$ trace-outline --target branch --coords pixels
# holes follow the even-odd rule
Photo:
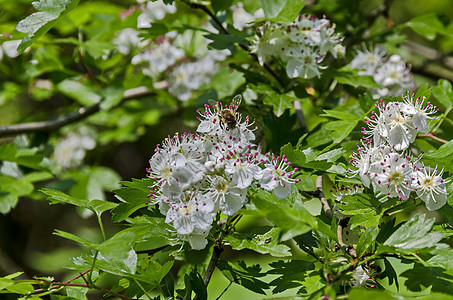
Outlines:
[[[209,283],[216,266],[218,259],[219,261],[220,256],[223,251],[223,249],[216,245],[215,247],[214,245],[213,253],[208,266],[205,274],[204,275],[203,281],[206,287],[207,287]]]
[[[324,212],[329,219],[332,219],[332,210],[323,192],[322,181],[322,176],[318,176],[316,179],[316,190],[318,194],[317,196],[322,204]]]
[[[91,106],[78,108],[78,110],[56,118],[48,120],[18,124],[10,125],[0,126],[0,138],[11,136],[15,136],[20,134],[36,132],[46,132],[55,130],[67,125],[81,120],[99,111],[100,109],[101,102],[100,102]],[[137,88],[126,90],[123,96],[123,100],[126,100],[152,94],[152,92],[145,87],[137,87]]]

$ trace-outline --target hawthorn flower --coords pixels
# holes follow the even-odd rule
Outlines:
[[[355,58],[350,63],[351,67],[359,70],[358,75],[368,75],[373,76],[374,81],[383,87],[381,88],[373,90],[373,97],[396,96],[400,96],[404,91],[415,88],[414,80],[410,69],[399,55],[395,54],[388,57],[384,49],[378,46],[377,46],[371,51],[364,49],[363,51],[358,50]]]
[[[256,53],[261,64],[269,60],[273,57],[279,57],[286,65],[286,69],[288,77],[293,78],[301,78],[308,79],[321,76],[321,70],[325,68],[321,63],[329,52],[335,58],[344,54],[345,49],[341,44],[343,37],[335,33],[335,26],[330,24],[330,20],[317,18],[309,15],[301,15],[289,24],[277,24],[265,25],[262,29],[262,34],[254,39],[252,48],[252,52]]]
[[[180,241],[184,241],[188,242],[192,249],[197,250],[201,250],[205,248],[208,243],[206,236],[208,235],[209,231],[204,231],[195,229],[193,233],[187,234],[178,234],[178,238]]]
[[[264,12],[262,8],[259,9],[255,11],[253,15],[244,10],[244,6],[242,2],[238,2],[230,8],[232,8],[233,25],[236,29],[241,30],[242,30],[246,27],[251,26],[248,24],[256,19],[264,18]]]
[[[415,181],[414,188],[418,196],[425,202],[427,209],[431,211],[436,210],[445,205],[447,200],[446,181],[442,179],[443,170],[439,171],[435,168],[423,166],[420,168],[414,166]]]
[[[417,131],[414,127],[412,121],[412,116],[403,113],[400,109],[398,102],[391,102],[387,104],[386,111],[384,123],[387,128],[388,132],[387,137],[389,144],[393,146],[397,150],[404,150],[408,148],[410,144],[414,141],[416,137]]]
[[[140,0],[137,2],[142,3],[141,10],[144,12],[137,18],[137,26],[140,30],[140,28],[150,28],[154,21],[163,19],[167,13],[172,14],[176,12],[176,6],[173,4],[166,4],[161,0],[154,1],[144,0]]]
[[[188,242],[193,249],[201,249],[206,246],[207,242],[206,238],[210,230],[214,216],[220,213],[231,215],[235,214],[243,207],[247,200],[247,189],[251,186],[255,187],[259,184],[268,191],[273,191],[278,198],[288,197],[292,183],[298,181],[290,178],[297,169],[290,170],[290,164],[284,155],[281,159],[273,154],[262,155],[260,149],[252,142],[254,138],[253,129],[249,129],[254,123],[248,116],[244,117],[237,111],[237,103],[224,106],[219,102],[213,107],[206,105],[204,113],[199,111],[197,134],[185,133],[166,138],[161,144],[156,147],[155,152],[149,161],[150,165],[148,169],[149,177],[155,180],[154,184],[150,186],[149,203],[157,205],[162,214],[166,215],[166,222],[174,227],[177,240]],[[232,111],[236,121],[233,127],[224,125],[221,114],[224,109]]]
[[[5,54],[7,57],[14,58],[18,56],[19,54],[19,52],[17,50],[18,47],[21,42],[21,40],[10,40],[3,42],[0,46],[0,62]],[[29,49],[28,47],[26,51]]]
[[[350,283],[352,287],[374,287],[373,283],[375,283],[371,276],[369,275],[373,276],[376,275],[374,271],[361,266],[358,266],[354,271],[352,274],[352,279]]]
[[[405,103],[401,103],[400,106],[401,111],[408,115],[411,115],[414,128],[416,130],[427,133],[429,132],[427,121],[429,119],[433,119],[436,117],[429,117],[429,115],[436,113],[440,110],[435,107],[429,102],[424,105],[425,96],[421,100],[419,96],[417,99],[414,99],[414,94],[410,95],[410,93],[407,95],[402,97]]]
[[[193,91],[210,82],[212,76],[214,76],[218,71],[219,66],[218,66],[217,62],[225,59],[225,52],[221,51],[209,51],[206,55],[193,62],[186,62],[176,66],[170,74],[169,81],[170,85],[168,90],[177,97],[180,101],[186,101],[190,99]]]
[[[191,198],[187,201],[179,201],[175,203],[172,203],[166,215],[166,223],[172,223],[178,234],[184,235],[193,233],[195,229],[199,229],[201,231],[205,231],[209,230],[213,221],[214,215],[215,217],[214,204],[211,199],[200,193],[187,195]]]
[[[367,50],[369,49],[364,48],[364,50],[358,50],[356,55],[350,64],[352,68],[359,70],[358,75],[373,75],[378,67],[381,65],[386,53],[384,49],[376,45],[372,51]]]
[[[225,174],[231,175],[231,181],[239,188],[245,188],[249,187],[252,183],[253,179],[259,180],[262,175],[262,169],[258,166],[256,162],[246,157],[246,158],[231,159],[226,161],[225,170]]]
[[[376,162],[371,165],[370,170],[373,185],[383,194],[393,197],[397,196],[399,200],[406,200],[408,197],[412,189],[412,171],[408,160],[397,153],[390,153],[384,158],[383,162]]]
[[[176,47],[172,45],[169,40],[165,38],[162,38],[157,40],[155,45],[143,50],[132,58],[131,63],[135,65],[140,65],[144,74],[152,77],[156,77],[162,72],[166,70],[171,66],[175,64],[178,60],[184,57],[185,53],[183,50]]]
[[[53,155],[53,159],[57,164],[59,168],[64,169],[68,169],[79,166],[82,162],[85,156],[87,150],[92,150],[96,146],[96,142],[91,132],[86,128],[80,128],[75,131],[70,133],[62,138],[56,146]]]
[[[244,204],[246,200],[246,195],[247,191],[246,188],[241,188],[236,185],[232,182],[227,180],[220,176],[216,176],[210,179],[211,182],[210,187],[207,188],[207,195],[213,200],[216,205],[224,214],[228,215],[232,215],[238,211]]]
[[[260,182],[260,186],[264,189],[269,191],[273,190],[276,197],[279,198],[284,198],[288,197],[291,191],[291,184],[297,181],[291,178],[292,174],[298,170],[297,168],[291,171],[287,170],[291,164],[284,155],[280,158],[280,156],[275,157],[275,156],[272,152],[271,156],[271,160],[266,162]]]
[[[143,43],[141,43],[140,38],[138,35],[139,33],[138,31],[132,28],[125,28],[117,33],[116,37],[113,41],[113,44],[116,45],[118,51],[121,53],[126,55],[130,53],[133,48],[141,47]]]
[[[379,112],[371,111],[372,116],[366,120],[368,128],[362,128],[363,137],[362,142],[363,147],[359,147],[357,152],[353,154],[350,163],[355,169],[347,169],[352,176],[359,175],[364,186],[373,188],[375,192],[384,195],[384,199],[390,197],[398,197],[398,200],[407,200],[412,190],[416,191],[418,197],[425,202],[426,206],[429,210],[435,210],[443,206],[447,199],[446,183],[442,178],[442,171],[438,172],[437,168],[426,167],[420,162],[420,158],[414,158],[407,154],[407,150],[419,131],[428,132],[427,120],[434,117],[429,116],[439,110],[429,103],[424,104],[424,99],[414,99],[414,94],[401,97],[404,102],[393,102],[385,103],[382,99],[376,106]]]

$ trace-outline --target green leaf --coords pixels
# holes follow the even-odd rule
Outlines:
[[[357,71],[348,69],[346,66],[345,68],[339,69],[337,73],[334,74],[334,77],[339,83],[352,86],[356,88],[361,87],[362,87],[370,89],[376,88],[380,88],[380,85],[375,82],[372,76],[366,75],[359,75],[358,76]]]
[[[218,33],[220,34],[207,34],[203,36],[213,41],[209,45],[211,48],[220,50],[232,48],[236,43],[243,44],[247,42],[245,38],[241,36],[226,34],[222,34]]]
[[[272,228],[268,226],[263,227],[256,227],[249,231],[245,233],[234,232],[226,237],[224,241],[227,241],[234,250],[250,249],[262,254],[269,254],[276,257],[283,257],[291,255],[290,249],[287,245],[279,244],[279,238],[281,231],[279,228]]]
[[[127,276],[138,280],[150,284],[154,286],[158,286],[161,282],[164,277],[169,273],[173,265],[174,261],[167,261],[165,264],[161,265],[156,261],[150,260],[145,269],[137,272],[138,274]]]
[[[297,0],[261,0],[261,3],[266,19],[276,22],[288,23],[294,21],[304,6],[303,1]]]
[[[77,6],[79,0],[42,0],[31,3],[39,12],[34,13],[18,23],[15,29],[20,32],[28,34],[24,37],[17,50],[21,53],[39,38],[52,28],[62,17]]]
[[[98,217],[105,211],[115,208],[117,205],[116,203],[108,202],[107,201],[94,199],[95,200],[80,199],[72,197],[60,191],[51,189],[44,188],[39,190],[50,197],[51,204],[60,203],[65,203],[84,208],[88,209],[94,212]]]
[[[195,293],[196,294],[198,299],[203,300],[207,300],[207,290],[202,278],[195,268],[190,272],[189,277],[189,281],[191,288]]]
[[[212,0],[211,3],[211,5],[212,7],[215,12],[224,11],[230,8],[232,5],[234,1],[232,0]]]
[[[82,105],[87,106],[99,103],[102,99],[101,96],[96,93],[94,88],[90,86],[84,84],[78,81],[69,79],[65,79],[56,86],[59,91],[65,95],[75,100]]]
[[[242,85],[246,82],[246,80],[243,73],[237,71],[233,71],[229,68],[223,66],[218,73],[213,76],[211,80],[210,87],[214,88],[218,94],[218,98],[225,98],[227,97],[231,98],[232,93],[238,89]]]
[[[93,250],[96,250],[98,246],[98,244],[93,243],[83,238],[70,233],[59,230],[55,230],[54,234],[61,237],[74,241],[87,247]]]
[[[133,188],[125,187],[126,188],[121,188],[114,191],[118,199],[122,202],[115,208],[112,211],[113,216],[112,219],[115,222],[119,222],[124,220],[128,217],[134,212],[139,209],[147,206],[149,190],[147,191],[137,189]]]
[[[425,15],[418,16],[403,24],[399,27],[408,27],[412,29],[419,34],[423,36],[429,40],[434,40],[437,34],[443,34],[452,37],[453,35],[448,29],[446,29],[442,22],[438,18],[435,14],[427,14]]]
[[[453,104],[453,91],[451,83],[448,80],[444,79],[440,79],[437,83],[437,85],[431,88],[431,90],[433,94],[439,102],[441,102],[446,108],[450,108]]]
[[[370,211],[370,212],[363,214],[357,214],[353,215],[349,221],[349,226],[350,224],[351,229],[361,226],[366,228],[370,228],[370,227],[379,225],[382,215],[382,213],[381,213],[377,215],[375,211]]]
[[[293,148],[293,146],[289,143],[281,147],[280,152],[281,150],[281,155],[286,155],[286,158],[291,162],[292,166],[302,166],[305,164],[306,160],[305,154],[301,151]]]
[[[314,263],[300,260],[294,260],[287,261],[283,261],[273,262],[269,265],[273,268],[267,272],[267,274],[276,275],[281,275],[275,279],[270,282],[270,286],[276,286],[272,291],[274,294],[278,293],[283,292],[288,289],[299,287],[301,286],[301,281],[306,277],[308,272],[314,269],[315,267]]]
[[[95,266],[100,269],[106,272],[117,275],[122,276],[128,275],[132,275],[136,273],[137,265],[137,255],[135,251],[129,247],[130,250],[126,251],[122,259],[117,258],[105,257],[102,254],[102,252],[98,253],[98,254]]]
[[[116,234],[101,244],[97,246],[96,250],[101,251],[102,256],[109,260],[111,258],[116,259],[126,259],[128,255],[128,251],[130,250],[131,246],[136,240],[136,236],[133,232],[126,230],[121,231]]]
[[[373,227],[368,228],[365,232],[363,232],[358,241],[356,250],[357,256],[357,257],[361,257],[363,254],[369,250],[373,251],[373,245],[379,232],[378,228],[373,226]]]
[[[362,193],[358,193],[353,195],[343,197],[337,205],[342,213],[346,215],[351,215],[353,216],[359,214],[366,214],[371,212],[375,212],[376,208],[381,204],[374,196],[368,194]]]
[[[264,290],[269,288],[268,284],[258,279],[258,278],[266,275],[265,273],[261,273],[261,268],[259,265],[255,265],[247,267],[244,261],[239,261],[237,266],[230,262],[219,259],[217,263],[217,267],[222,273],[230,282],[234,282],[239,284],[248,289],[260,294],[266,295]]]
[[[444,234],[440,232],[433,232],[429,233],[436,219],[425,219],[425,214],[421,215],[416,215],[400,227],[384,242],[383,246],[391,246],[404,253],[416,251],[421,251],[422,249],[429,250],[430,247],[434,247],[444,236]]]
[[[453,153],[453,140],[452,140],[447,143],[441,146],[436,150],[430,153],[424,155],[422,158],[425,165],[430,164],[435,165],[439,164],[443,166],[447,172],[453,170],[453,161],[451,160],[451,156]]]
[[[109,110],[117,105],[122,101],[124,92],[124,89],[120,87],[116,86],[110,86],[105,89],[101,91],[101,94],[104,99],[102,101],[100,105],[101,110]]]
[[[34,188],[33,184],[24,177],[18,179],[10,176],[5,176],[0,174],[0,213],[4,214],[8,213],[11,209],[15,207],[18,201],[19,197],[25,196],[30,194],[33,192]]]
[[[293,107],[293,101],[299,100],[292,91],[289,93],[282,94],[272,89],[269,85],[260,84],[258,85],[251,85],[251,88],[256,92],[264,96],[263,101],[264,104],[269,105],[273,107],[273,111],[276,116],[279,117],[283,114],[285,110]]]
[[[258,210],[272,222],[282,229],[281,240],[285,241],[293,237],[307,232],[317,227],[316,219],[304,208],[302,200],[298,198],[292,203],[284,203],[281,199],[277,199],[274,195],[260,189],[253,197],[252,200]],[[297,190],[294,186],[293,189],[292,194],[296,193],[299,195]]]
[[[433,251],[435,255],[428,260],[429,265],[433,267],[440,267],[450,271],[453,271],[453,249],[449,248],[443,248],[445,249],[441,249]]]

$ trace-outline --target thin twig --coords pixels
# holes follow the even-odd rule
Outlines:
[[[89,272],[91,270],[89,269],[86,270],[81,273],[80,273],[72,278],[64,282],[64,284],[67,284],[79,278],[80,277],[84,278],[83,277],[83,275]],[[45,291],[45,289],[37,289],[33,292],[35,293],[43,291]],[[52,289],[53,288],[52,285],[51,285],[49,289]]]
[[[48,120],[18,124],[0,126],[0,138],[3,137],[13,136],[26,133],[39,132],[47,132],[55,130],[69,124],[74,123],[88,117],[88,116],[92,115],[100,110],[100,102],[91,106],[78,108],[78,110],[56,118]],[[136,88],[124,91],[123,100],[127,100],[152,94],[152,92],[145,87]]]
[[[322,181],[323,181],[322,176],[318,176],[316,179],[316,190],[318,193],[317,197],[319,198],[321,203],[323,207],[324,212],[329,219],[332,219],[332,210],[323,192]]]
[[[440,142],[445,143],[443,144],[448,143],[448,141],[443,139],[436,136],[431,133],[427,133],[429,134],[419,134],[416,136],[423,137],[429,137]]]
[[[134,299],[120,294],[105,288],[96,285],[80,284],[71,283],[63,282],[55,282],[51,281],[39,280],[38,282],[42,284],[44,283],[46,284],[50,284],[56,286],[67,286],[80,287],[87,288],[91,287],[95,289],[100,290],[105,292],[119,297],[123,299],[130,300],[134,300]],[[39,290],[35,290],[36,293]]]

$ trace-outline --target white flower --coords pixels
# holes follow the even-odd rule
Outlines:
[[[184,63],[179,65],[171,72],[169,81],[170,83],[169,91],[182,101],[186,101],[190,99],[192,95],[192,91],[198,89],[204,84],[209,83],[212,76],[215,75],[218,70],[218,66],[216,62],[225,58],[224,52],[210,53],[210,50],[207,55],[194,62]]]
[[[439,171],[435,168],[422,166],[420,167],[414,167],[415,171],[414,172],[415,182],[414,187],[417,194],[425,203],[427,209],[431,211],[436,210],[440,208],[445,205],[447,200],[446,181],[442,179],[443,170]]]
[[[374,81],[382,86],[382,88],[372,90],[373,98],[383,97],[389,95],[394,96],[400,96],[405,91],[409,89],[413,89],[415,85],[412,74],[403,59],[397,54],[387,57],[384,49],[378,46],[377,46],[371,51],[365,48],[363,51],[358,50],[356,56],[350,63],[351,67],[359,70],[358,75],[368,75],[373,76]]]
[[[383,162],[375,162],[370,165],[370,173],[373,184],[382,194],[394,197],[398,197],[399,200],[407,200],[412,189],[412,175],[411,166],[408,160],[397,153],[391,153],[385,156]]]
[[[314,16],[304,15],[296,18],[296,20],[287,25],[279,24],[265,25],[262,29],[262,35],[254,38],[251,51],[257,54],[259,62],[262,64],[274,57],[279,57],[282,61],[286,63],[286,69],[288,77],[309,79],[315,77],[320,77],[321,73],[320,70],[327,68],[320,65],[326,54],[330,52],[335,58],[339,55],[344,54],[345,49],[341,44],[343,38],[335,33],[335,26],[331,26],[327,19],[317,19]]]
[[[232,215],[242,208],[246,200],[247,188],[240,188],[233,183],[220,176],[216,176],[210,179],[210,186],[207,190],[207,196],[212,199],[216,205],[224,214],[228,215]]]
[[[404,103],[401,103],[400,106],[401,111],[408,115],[411,115],[414,128],[415,129],[422,132],[428,133],[429,129],[428,128],[427,120],[435,118],[436,117],[429,117],[428,115],[438,112],[439,110],[429,102],[425,103],[424,104],[425,96],[420,101],[420,97],[414,99],[415,94],[410,95],[410,92],[407,96],[403,96]]]
[[[365,271],[362,266],[358,266],[354,271],[352,274],[352,278],[353,278],[351,282],[351,286],[356,287],[366,286],[367,281],[371,279],[369,275]]]
[[[236,159],[232,159],[226,160],[225,172],[229,175],[231,175],[232,182],[239,188],[245,188],[249,187],[252,183],[253,179],[259,180],[262,175],[262,170],[256,163],[251,160],[247,158],[240,158]]]
[[[95,148],[96,143],[90,132],[82,128],[81,128],[64,137],[56,146],[53,155],[55,161],[61,169],[66,169],[75,167],[79,166],[82,162],[86,154],[86,150],[91,150]]]
[[[195,195],[189,195],[190,199],[187,201],[181,201],[172,204],[166,215],[166,223],[172,223],[178,234],[184,235],[193,233],[196,228],[202,231],[206,231],[210,229],[214,217],[216,213],[214,210],[214,204],[209,198],[200,193],[196,193]]]
[[[19,52],[17,50],[18,47],[21,42],[21,40],[8,40],[10,41],[5,41],[1,46],[2,49],[5,55],[11,58],[14,58],[18,56],[19,54]]]
[[[319,64],[324,58],[316,51],[311,48],[305,47],[301,47],[300,51],[294,52],[291,50],[287,51],[285,55],[294,57],[287,61],[286,70],[288,77],[293,78],[300,77],[306,79],[322,76],[320,70],[327,68],[319,65]]]
[[[375,46],[372,52],[365,48],[364,51],[358,50],[356,55],[354,59],[352,60],[350,64],[352,68],[360,70],[358,73],[360,75],[373,75],[376,69],[381,65],[386,53],[384,49],[378,46]]]
[[[141,65],[144,67],[142,69],[143,73],[151,77],[155,77],[164,71],[169,67],[173,65],[180,59],[185,56],[185,52],[181,49],[175,47],[166,39],[160,39],[158,43],[151,47],[134,56],[131,61],[135,65]]]
[[[142,6],[143,13],[138,17],[137,22],[137,28],[150,28],[154,21],[163,19],[167,13],[172,14],[176,12],[176,6],[173,4],[167,5],[161,0],[155,1],[147,1],[146,6]]]
[[[192,249],[197,250],[201,250],[205,248],[208,243],[206,236],[208,235],[209,231],[204,231],[196,230],[192,233],[183,235],[178,235],[178,239],[182,241],[188,241]]]
[[[253,15],[244,10],[244,6],[242,2],[239,2],[232,6],[233,25],[236,29],[241,30],[242,30],[246,27],[251,26],[248,24],[256,19],[264,18],[264,12],[261,8],[256,11]]]
[[[138,36],[139,32],[136,30],[131,28],[127,28],[118,32],[115,39],[113,40],[113,44],[117,46],[117,50],[121,53],[126,55],[130,53],[133,48],[144,46],[140,44],[140,39]]]
[[[276,197],[281,199],[288,197],[291,191],[291,184],[297,181],[291,178],[292,174],[298,170],[296,167],[293,171],[287,171],[290,164],[284,154],[280,159],[279,155],[277,158],[272,152],[271,156],[271,160],[266,162],[265,165],[262,176],[259,182],[262,188],[269,191],[273,190]]]
[[[397,150],[404,150],[408,148],[410,144],[415,140],[417,132],[412,124],[412,120],[411,116],[405,114],[400,110],[398,102],[391,102],[387,104],[385,118],[385,123],[388,127],[388,140],[389,144],[393,146]]]

